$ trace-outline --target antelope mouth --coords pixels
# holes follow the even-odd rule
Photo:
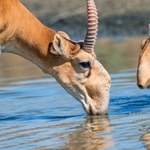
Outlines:
[[[103,112],[98,110],[98,109],[95,108],[90,106],[88,112],[87,111],[88,115],[106,115],[107,114],[107,110],[103,111]]]
[[[89,104],[88,108],[84,111],[86,111],[88,115],[106,115],[108,110],[108,108],[103,109],[95,106],[96,105],[91,104],[93,105]]]
[[[97,109],[93,106],[89,105],[88,112],[87,111],[88,115],[100,115]]]
[[[91,99],[87,101],[86,102],[85,104],[85,100],[83,104],[82,102],[84,101],[81,102],[83,106],[84,109],[88,115],[106,115],[108,112],[109,98],[109,96],[106,96],[105,99],[103,99],[95,100]],[[104,101],[103,102],[103,103],[100,102]]]

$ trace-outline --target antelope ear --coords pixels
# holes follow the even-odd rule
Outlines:
[[[70,38],[66,33],[62,31],[58,31],[58,35],[59,34],[69,40],[70,40]]]
[[[68,58],[69,53],[67,52],[68,48],[68,41],[59,34],[56,33],[54,37],[54,39],[52,45],[50,49],[50,52],[53,54],[62,56],[66,58],[67,56]]]

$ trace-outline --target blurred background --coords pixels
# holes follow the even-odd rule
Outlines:
[[[150,1],[148,0],[133,0],[135,1],[127,0],[95,0],[99,14],[99,18],[100,26],[99,35],[100,37],[117,36],[140,35],[146,34],[147,32],[147,25],[149,24],[150,20]],[[21,0],[28,9],[33,13],[45,24],[57,30],[63,30],[70,34],[73,38],[77,36],[80,40],[84,34],[85,29],[86,31],[86,1],[84,0],[48,0],[41,1],[33,0]]]

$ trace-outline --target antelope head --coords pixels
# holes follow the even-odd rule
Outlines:
[[[11,46],[15,47],[15,49],[3,49],[2,52],[8,52],[16,54],[21,56],[27,59],[35,64],[39,67],[46,73],[51,74],[64,88],[67,91],[81,103],[85,111],[89,114],[93,115],[106,114],[108,109],[109,101],[109,93],[111,81],[110,77],[108,73],[100,62],[96,58],[94,50],[94,45],[95,45],[98,27],[98,18],[96,6],[93,0],[87,0],[88,25],[85,40],[81,42],[76,42],[71,40],[67,34],[63,32],[57,32],[45,26],[36,18],[21,4],[19,0],[0,0],[0,9],[3,14],[0,14],[0,44],[6,47]]]
[[[149,26],[149,37],[143,40],[141,45],[141,49],[142,49],[140,53],[138,64],[137,75],[137,83],[140,88],[146,88],[150,87],[150,68],[149,70],[150,66],[150,23]]]
[[[96,40],[97,33],[98,27],[98,17],[97,13],[96,6],[93,0],[87,0],[88,25],[85,40],[82,42],[75,42],[70,40],[68,36],[62,32],[58,32],[55,36],[52,45],[49,51],[55,55],[61,56],[60,57],[60,59],[65,61],[59,65],[54,66],[53,69],[54,76],[61,85],[82,104],[85,111],[89,114],[93,115],[106,114],[108,109],[110,84],[111,80],[109,75],[108,73],[100,62],[96,59],[94,51],[94,47]]]

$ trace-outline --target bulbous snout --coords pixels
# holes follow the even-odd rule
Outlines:
[[[110,96],[109,91],[110,93],[110,88],[105,88],[107,89],[103,89],[103,90],[100,97],[97,99],[91,99],[91,101],[88,106],[89,106],[87,110],[86,111],[88,115],[104,115],[108,113],[109,103]]]
[[[150,68],[149,70],[150,66],[150,52],[149,39],[145,40],[142,43],[142,52],[141,50],[138,62],[137,75],[137,83],[138,87],[142,89],[147,88],[149,88],[150,86]]]
[[[87,114],[92,115],[100,115],[107,114],[109,105],[110,93],[111,79],[108,73],[102,65],[98,62],[95,68],[95,72],[93,74],[95,74],[95,76],[93,75],[90,79],[86,86],[87,91],[88,95],[87,101],[88,107],[85,106]],[[94,72],[94,67],[93,70]]]

